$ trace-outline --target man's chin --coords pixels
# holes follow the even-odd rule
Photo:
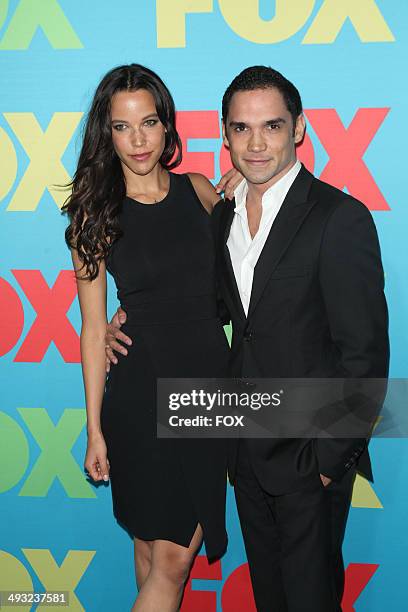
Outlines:
[[[245,173],[245,177],[247,181],[253,184],[259,184],[259,185],[267,183],[272,179],[274,175],[273,173],[263,174],[262,174],[258,172],[249,171]]]

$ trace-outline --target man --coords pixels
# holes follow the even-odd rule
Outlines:
[[[316,179],[296,160],[296,147],[304,138],[305,124],[300,96],[295,86],[279,73],[269,67],[255,66],[242,71],[226,89],[222,106],[224,143],[229,148],[233,165],[246,178],[235,190],[235,198],[216,207],[213,216],[217,238],[221,293],[233,325],[231,375],[246,378],[313,378],[346,377],[382,378],[387,376],[389,355],[387,310],[383,290],[383,272],[376,230],[370,214],[365,206],[348,195]],[[356,468],[368,478],[372,477],[365,439],[287,439],[243,439],[230,447],[229,475],[234,487],[257,609],[261,612],[339,612],[344,585],[344,571],[341,549]]]

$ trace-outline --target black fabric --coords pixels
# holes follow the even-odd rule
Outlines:
[[[235,279],[227,244],[234,213],[235,201],[217,204],[212,217],[217,246],[217,265],[219,273],[219,298],[223,303],[223,318],[228,310],[233,329],[230,373],[235,377],[252,378],[387,378],[389,362],[388,316],[384,293],[384,277],[376,229],[369,211],[361,202],[317,179],[302,167],[291,187],[274,222],[255,268],[248,317],[244,312]],[[372,480],[372,474],[366,439],[286,439],[230,440],[228,458],[229,479],[234,485],[258,612],[339,612],[344,585],[344,570],[341,550],[356,469]],[[333,482],[324,490],[318,473],[332,478]]]
[[[324,487],[318,475],[303,489],[280,496],[271,495],[263,489],[253,469],[246,439],[239,442],[235,489],[236,502],[242,528],[256,604],[258,612],[341,612],[341,603],[344,587],[344,565],[341,551],[355,473],[353,468],[341,480]]]
[[[102,429],[106,440],[111,468],[111,480],[114,515],[133,535],[145,540],[166,539],[188,547],[198,522],[202,525],[208,558],[219,557],[226,549],[227,539],[225,527],[226,447],[222,440],[166,440],[156,438],[156,377],[205,377],[226,376],[229,354],[229,348],[216,308],[215,255],[210,218],[198,199],[187,176],[170,173],[170,190],[166,198],[156,205],[145,205],[126,197],[119,220],[124,234],[113,246],[107,264],[118,288],[118,298],[129,317],[122,329],[133,341],[126,358],[120,357],[118,365],[112,366],[107,381],[101,416]]]
[[[316,179],[303,166],[290,189],[272,227],[255,269],[249,312],[246,318],[240,301],[227,245],[235,205],[232,200],[216,206],[213,219],[217,240],[217,254],[222,298],[230,314],[233,326],[231,372],[234,376],[291,378],[315,377],[386,378],[388,374],[389,354],[387,308],[383,291],[384,277],[375,225],[367,208],[352,197]],[[288,439],[276,440],[250,440],[254,468],[264,488],[274,495],[296,491],[313,478],[317,470],[338,480],[355,464],[365,476],[373,479],[365,439],[318,439],[312,448],[308,440]],[[234,480],[236,451],[232,442],[228,469],[230,478]]]

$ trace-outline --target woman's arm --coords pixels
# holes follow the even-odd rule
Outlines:
[[[234,190],[244,178],[235,168],[231,168],[220,180],[215,189],[211,182],[203,175],[196,173],[187,173],[198,196],[207,212],[211,213],[215,205],[221,198],[221,192],[224,192],[226,199],[232,199],[234,196]]]
[[[88,449],[85,462],[85,466],[94,480],[108,480],[109,466],[106,455],[106,447],[101,430],[100,415],[106,379],[105,366],[105,337],[107,321],[106,310],[106,269],[104,261],[101,261],[97,278],[92,281],[83,279],[85,273],[82,267],[82,263],[75,249],[71,249],[73,263],[77,278],[78,295],[82,320],[80,340],[82,370],[85,390],[87,417]]]
[[[204,208],[205,208],[210,215],[215,205],[222,197],[215,191],[215,189],[209,180],[203,175],[196,173],[188,173],[188,175],[195,191]]]

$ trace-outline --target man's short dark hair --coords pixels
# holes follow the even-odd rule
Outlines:
[[[295,86],[279,72],[267,66],[253,66],[245,69],[238,75],[233,80],[225,91],[222,102],[222,115],[225,125],[232,97],[236,92],[243,91],[252,91],[258,89],[276,88],[281,94],[285,102],[286,106],[292,117],[293,123],[293,127],[295,127],[297,118],[302,112],[302,102],[299,92]]]

